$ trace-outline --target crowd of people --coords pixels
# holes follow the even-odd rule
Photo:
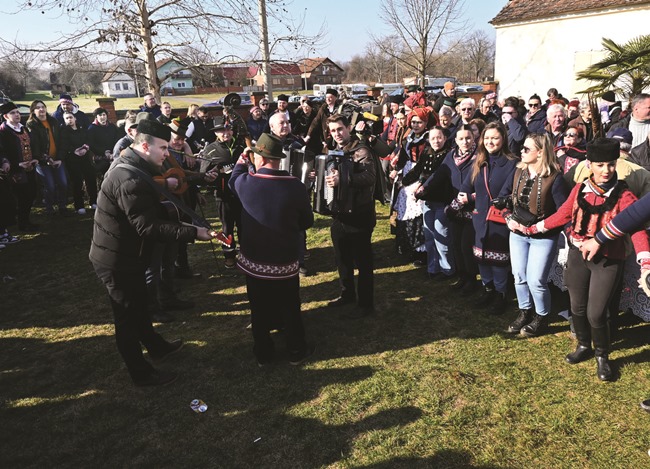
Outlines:
[[[188,262],[187,244],[194,240],[222,239],[225,268],[239,267],[245,274],[251,312],[255,356],[260,367],[275,359],[270,330],[285,329],[290,362],[299,365],[314,352],[301,323],[298,276],[310,275],[306,230],[314,223],[310,198],[319,190],[334,192],[338,200],[327,212],[332,218],[331,233],[341,292],[327,306],[342,309],[344,318],[359,319],[375,312],[372,237],[376,222],[375,201],[389,202],[396,252],[426,272],[426,281],[439,282],[456,293],[475,297],[475,307],[495,315],[507,313],[509,292],[515,293],[519,309],[506,331],[531,338],[547,331],[551,309],[551,280],[568,293],[572,326],[578,345],[565,359],[574,365],[595,355],[598,379],[609,382],[616,375],[609,361],[611,323],[617,318],[624,269],[650,270],[650,250],[643,218],[616,224],[650,189],[650,94],[635,95],[625,110],[612,90],[593,101],[568,100],[551,87],[545,100],[535,93],[526,101],[514,96],[501,100],[491,91],[477,103],[472,97],[457,98],[454,84],[448,81],[439,95],[431,96],[412,85],[403,96],[383,96],[377,109],[365,108],[329,88],[321,105],[304,96],[295,111],[288,110],[289,96],[279,95],[275,103],[265,98],[251,108],[246,119],[226,106],[222,116],[212,118],[207,108],[191,104],[185,117],[173,119],[170,103],[157,104],[153,95],[146,95],[142,107],[114,125],[103,108],[95,109],[92,121],[64,94],[52,116],[43,101],[34,101],[25,127],[13,102],[1,106],[0,247],[20,241],[12,226],[27,233],[40,230],[30,219],[34,201],[42,197],[47,215],[71,216],[95,209],[95,229],[90,257],[98,276],[106,285],[114,312],[118,348],[136,385],[168,384],[177,376],[157,370],[142,356],[141,343],[154,361],[181,350],[182,341],[166,342],[150,324],[174,320],[169,311],[192,307],[193,303],[176,298],[173,278],[196,278]],[[301,181],[288,175],[285,163],[298,151],[307,165],[319,155],[336,155],[337,164],[321,175],[314,171]],[[223,233],[214,232],[194,211],[204,203],[205,188],[214,195]],[[177,213],[177,221],[160,209],[161,198]],[[632,256],[622,231],[629,231],[636,256]],[[70,180],[75,212],[67,210]],[[552,276],[559,264],[559,279]],[[279,247],[268,253],[269,243]]]

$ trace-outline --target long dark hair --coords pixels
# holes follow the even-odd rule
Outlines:
[[[38,104],[43,104],[44,107],[45,105],[46,111],[46,120],[49,115],[49,113],[47,113],[47,106],[43,101],[39,100],[35,100],[31,103],[30,108],[30,114],[28,118],[28,122],[31,121],[38,121],[40,120],[36,117],[34,112]]]
[[[484,144],[484,139],[485,135],[488,130],[496,129],[501,136],[503,143],[499,153],[510,159],[514,159],[514,156],[511,152],[508,146],[507,129],[500,121],[495,121],[486,125],[481,134],[477,143],[477,155],[473,165],[471,179],[473,183],[481,170],[481,167],[488,163],[489,154]]]

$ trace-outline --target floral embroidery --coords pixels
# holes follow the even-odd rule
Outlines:
[[[279,265],[271,264],[259,263],[246,258],[241,252],[238,257],[238,267],[247,274],[257,278],[272,279],[285,279],[293,277],[298,274],[299,268],[299,264],[298,260],[292,263]]]

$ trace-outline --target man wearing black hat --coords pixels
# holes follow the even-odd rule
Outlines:
[[[107,288],[114,316],[117,347],[135,384],[139,386],[164,385],[176,380],[176,374],[155,369],[143,356],[141,346],[144,345],[151,360],[159,361],[180,350],[183,345],[181,340],[168,342],[154,331],[147,309],[147,290],[145,282],[145,270],[150,261],[151,251],[156,241],[175,241],[210,240],[212,235],[207,228],[187,226],[165,220],[162,216],[159,194],[153,186],[150,178],[159,173],[168,154],[168,144],[171,134],[170,128],[156,121],[144,120],[139,123],[133,145],[122,152],[125,167],[118,165],[108,172],[101,187],[97,202],[98,208],[95,213],[93,235],[89,257],[97,275]]]
[[[115,145],[119,139],[119,133],[117,127],[108,120],[108,115],[106,110],[100,107],[94,110],[94,121],[88,128],[88,137],[90,149],[94,155],[95,166],[98,176],[102,177],[109,167],[113,156],[113,152]]]
[[[188,130],[186,133],[187,140],[192,149],[193,152],[196,153],[210,143],[215,142],[215,135],[211,130],[213,126],[213,122],[210,118],[210,113],[207,107],[203,106],[198,107],[197,116],[188,126]]]
[[[305,141],[309,143],[310,149],[316,153],[320,154],[324,145],[331,144],[327,121],[328,118],[336,113],[338,107],[341,103],[338,99],[339,94],[335,89],[330,88],[326,90],[325,98],[325,102],[320,108],[316,116],[309,127]]]
[[[312,226],[314,219],[306,189],[300,180],[279,169],[281,159],[285,157],[281,140],[268,134],[262,134],[254,148],[252,161],[256,170],[255,174],[249,173],[248,160],[243,157],[238,160],[229,182],[230,188],[241,201],[243,207],[240,234],[241,249],[237,264],[246,275],[247,292],[250,304],[255,357],[261,367],[274,359],[274,345],[269,333],[274,324],[281,322],[284,326],[290,365],[299,365],[314,352],[314,346],[306,343],[300,311],[299,280],[299,232]]]
[[[35,169],[38,161],[32,154],[30,136],[26,128],[22,125],[20,113],[15,104],[9,101],[0,106],[0,114],[3,120],[0,126],[0,148],[9,164],[9,174],[11,178],[11,186],[17,205],[18,226],[21,231],[28,232],[37,231],[38,226],[30,222],[30,213],[36,194],[37,186],[36,173]]]
[[[226,236],[233,235],[233,243],[229,246],[222,246],[225,259],[225,268],[230,269],[236,268],[236,243],[234,239],[235,226],[239,227],[242,208],[239,201],[229,188],[228,182],[233,168],[239,156],[244,151],[244,146],[238,143],[233,137],[233,129],[223,116],[219,116],[214,119],[214,126],[211,130],[215,133],[216,140],[205,148],[204,157],[212,161],[202,163],[202,170],[218,170],[218,176],[214,184],[214,193],[217,204],[217,208],[222,225],[222,230]]]

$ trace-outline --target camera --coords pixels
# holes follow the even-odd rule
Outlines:
[[[501,196],[495,198],[491,200],[491,204],[497,209],[500,210],[507,209],[512,210],[513,206],[512,202],[512,198],[509,196]]]

